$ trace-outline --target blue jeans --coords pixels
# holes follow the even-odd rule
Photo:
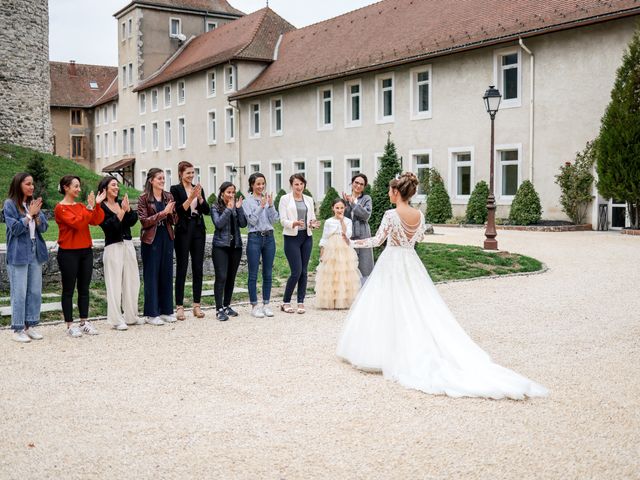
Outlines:
[[[143,266],[144,292],[144,309],[143,314],[148,317],[173,314],[173,257],[174,243],[170,238],[166,227],[158,227],[152,245],[141,243],[141,254]]]
[[[12,310],[12,322],[11,326],[14,331],[20,331],[25,329],[25,327],[32,327],[37,325],[40,319],[40,315],[42,288],[42,266],[36,261],[35,246],[35,240],[32,244],[33,252],[32,263],[25,265],[8,265],[8,270],[10,285],[10,299]]]
[[[246,251],[248,266],[248,286],[250,302],[254,306],[258,304],[257,285],[258,272],[262,256],[262,296],[264,304],[269,304],[272,285],[272,273],[276,247],[275,240],[273,234],[266,236],[256,233],[249,232]]]
[[[284,251],[289,264],[291,273],[287,281],[283,298],[283,302],[286,304],[290,303],[293,292],[297,284],[297,302],[303,304],[305,299],[307,284],[307,270],[313,245],[313,237],[307,234],[307,230],[300,230],[296,236],[284,236]]]

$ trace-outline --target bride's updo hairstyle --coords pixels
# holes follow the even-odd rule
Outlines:
[[[394,179],[390,181],[389,186],[397,190],[401,196],[404,201],[410,200],[416,193],[419,182],[417,177],[414,173],[410,172],[405,172]]]

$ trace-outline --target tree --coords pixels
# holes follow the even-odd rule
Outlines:
[[[48,208],[47,193],[49,181],[49,175],[45,163],[44,158],[40,153],[35,153],[29,161],[26,168],[28,173],[32,176],[34,183],[34,189],[33,198],[37,198],[41,197],[43,201],[43,208]]]
[[[388,197],[389,186],[389,182],[401,173],[401,159],[398,157],[395,145],[391,140],[390,133],[388,137],[384,150],[384,154],[381,159],[378,171],[371,191],[372,203],[372,213],[369,221],[370,227],[372,232],[376,232],[381,222],[385,212],[393,207]]]
[[[436,224],[445,222],[452,217],[452,208],[449,196],[444,185],[443,179],[436,169],[431,169],[430,178],[429,193],[427,199],[427,204],[425,218],[427,222]]]
[[[466,211],[466,223],[471,224],[484,224],[487,220],[488,215],[487,200],[489,193],[489,189],[488,184],[484,181],[479,181],[476,185],[469,199]]]
[[[622,64],[618,70],[615,83],[611,95],[611,100],[603,116],[599,136],[596,143],[598,180],[597,185],[598,190],[603,197],[627,202],[633,228],[640,228],[640,26],[636,31],[622,59]]]
[[[333,202],[336,198],[340,198],[339,193],[331,186],[325,195],[320,207],[319,216],[320,220],[325,220],[332,217],[334,215],[332,210]]]
[[[561,190],[560,202],[564,211],[574,224],[583,224],[586,217],[588,206],[592,199],[592,187],[594,179],[592,172],[595,161],[595,152],[596,150],[594,142],[588,142],[584,150],[576,154],[576,158],[574,163],[567,162],[560,168],[560,172],[556,177],[555,183],[559,185]]]
[[[539,197],[533,185],[529,180],[525,180],[519,187],[512,203],[509,217],[510,223],[517,225],[528,225],[537,223],[541,218],[542,211]]]
[[[282,197],[282,196],[286,195],[286,191],[284,189],[280,189],[277,194],[274,201],[274,205],[276,209],[279,209],[280,201]]]

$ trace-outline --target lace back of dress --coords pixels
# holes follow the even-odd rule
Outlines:
[[[406,224],[394,209],[394,214],[392,217],[392,226],[389,238],[390,245],[408,247],[413,247],[417,241],[421,240],[424,227],[424,222],[422,214],[420,212],[420,221],[416,224],[412,225]]]

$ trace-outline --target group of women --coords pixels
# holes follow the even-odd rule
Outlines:
[[[283,224],[284,252],[291,269],[280,308],[282,312],[304,314],[309,261],[313,244],[313,230],[319,227],[312,198],[303,194],[307,181],[301,173],[290,177],[291,192],[283,196],[277,210],[272,195],[267,193],[265,175],[256,172],[249,177],[249,197],[237,196],[236,187],[229,181],[220,185],[216,200],[210,206],[200,184],[194,184],[195,170],[190,162],[178,164],[179,183],[166,192],[164,171],[157,168],[150,169],[137,208],[133,209],[127,195],[121,197],[118,179],[110,176],[104,177],[98,185],[97,194],[88,193],[86,204],[78,201],[81,191],[81,178],[71,175],[61,177],[58,189],[64,198],[55,206],[54,217],[59,229],[57,261],[62,281],[61,303],[68,336],[97,335],[97,328],[89,321],[90,285],[93,273],[94,253],[89,225],[100,226],[104,233],[105,243],[103,261],[107,303],[107,320],[115,330],[126,330],[132,325],[150,324],[157,326],[186,319],[184,304],[185,286],[189,264],[192,270],[193,317],[204,318],[201,303],[206,238],[205,215],[210,215],[215,227],[212,244],[212,256],[215,274],[214,291],[217,320],[224,321],[239,314],[230,306],[242,252],[242,228],[248,227],[246,253],[248,268],[248,287],[252,316],[259,318],[275,316],[271,305],[272,273],[276,250],[273,226],[279,221]],[[42,265],[48,261],[48,251],[42,235],[48,228],[47,216],[41,211],[42,199],[33,198],[34,186],[32,175],[20,173],[13,178],[4,207],[7,236],[7,259],[11,293],[13,339],[24,343],[43,338],[34,328],[39,322],[42,293]],[[349,233],[354,239],[370,237],[368,219],[371,213],[371,198],[362,193],[368,181],[364,174],[353,177],[351,194],[344,194],[342,217],[353,217],[353,226],[349,220]],[[140,236],[144,291],[143,317],[138,314],[140,275],[131,229],[139,220],[141,228]],[[359,250],[360,278],[366,278],[374,265],[371,249]],[[80,322],[73,322],[73,297],[76,290]],[[262,299],[258,301],[258,276],[262,264]],[[294,290],[297,303],[292,305]],[[176,270],[174,277],[174,253]]]

